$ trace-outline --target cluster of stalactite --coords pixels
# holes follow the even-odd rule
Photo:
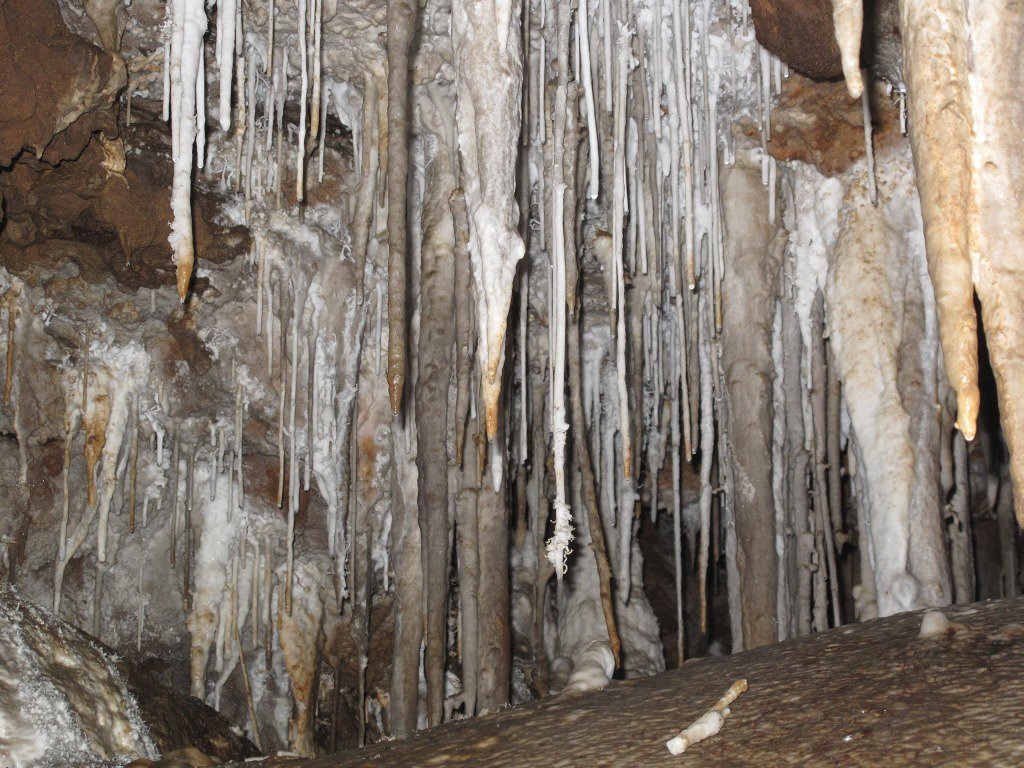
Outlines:
[[[321,665],[332,667],[334,724],[343,669],[356,666],[360,741],[385,697],[390,734],[500,707],[513,697],[513,642],[533,694],[591,684],[556,678],[559,655],[606,676],[606,652],[625,675],[659,671],[665,663],[645,586],[637,532],[650,516],[671,515],[677,660],[683,663],[688,618],[708,635],[710,579],[725,572],[732,648],[748,648],[863,618],[975,596],[968,447],[979,406],[974,288],[999,340],[991,347],[1014,450],[1012,282],[999,281],[1015,219],[980,179],[1017,172],[1001,163],[1009,126],[982,89],[956,79],[939,90],[921,38],[906,35],[910,135],[873,152],[869,98],[882,92],[861,78],[854,50],[862,22],[856,1],[834,5],[843,70],[864,104],[866,157],[832,179],[802,162],[781,165],[771,156],[772,107],[788,73],[783,62],[758,45],[745,0],[530,2],[389,2],[364,9],[361,28],[329,1],[174,0],[167,9],[162,81],[174,164],[170,234],[178,299],[195,318],[215,322],[189,294],[194,276],[193,185],[219,181],[233,218],[252,232],[251,255],[231,278],[247,307],[207,338],[228,393],[205,411],[183,407],[189,393],[162,383],[144,344],[115,345],[96,328],[61,362],[65,448],[52,605],[60,612],[66,570],[86,549],[96,554],[92,625],[99,634],[104,584],[130,545],[107,533],[126,510],[128,531],[159,525],[191,637],[191,692],[216,704],[234,669],[241,667],[251,735],[258,741],[268,675],[281,667],[295,701],[287,741],[311,753]],[[20,280],[4,278],[8,332],[5,396],[20,436],[21,350],[44,300]],[[395,620],[389,697],[372,694],[368,685],[375,611],[388,600]],[[88,497],[80,514],[71,500],[72,449],[83,456]],[[143,561],[127,557],[137,589],[137,647],[146,631]],[[115,48],[126,11],[119,3],[97,22],[105,46]],[[332,118],[352,133],[351,169],[330,148]],[[974,99],[973,124],[939,106],[945,92]],[[217,83],[219,132],[206,136],[207,80]],[[907,29],[930,29],[909,0],[901,4]],[[970,21],[1006,47],[986,10]],[[1014,591],[1015,551],[1004,546],[1009,592]],[[973,229],[978,207],[997,211],[1005,231],[983,216]],[[310,514],[312,489],[323,500],[323,520]],[[960,62],[964,52],[952,43],[943,60]],[[346,174],[341,200],[328,183]],[[978,136],[987,154],[965,148]],[[953,142],[945,163],[934,151]]]

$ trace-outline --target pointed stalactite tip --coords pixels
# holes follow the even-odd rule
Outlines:
[[[499,413],[499,400],[501,392],[501,380],[499,376],[495,382],[489,382],[485,379],[482,383],[483,395],[485,410],[485,421],[487,437],[488,441],[494,440],[498,433]]]
[[[389,395],[393,415],[398,416],[401,410],[404,386],[404,375],[399,371],[388,370],[388,377]]]
[[[184,304],[187,297],[193,269],[194,259],[191,253],[187,254],[180,254],[177,261],[176,274],[177,291],[180,303]]]
[[[980,408],[980,393],[977,385],[970,385],[961,390],[958,394],[957,417],[955,426],[969,443],[976,435],[977,418]]]

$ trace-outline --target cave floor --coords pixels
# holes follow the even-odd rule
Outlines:
[[[1024,766],[1024,687],[1020,683],[1024,662],[1024,599],[994,601],[944,610],[955,631],[937,638],[920,639],[921,612],[850,626],[733,656],[696,659],[679,670],[649,678],[615,683],[603,692],[549,699],[472,720],[451,723],[404,739],[376,744],[359,751],[308,760],[273,758],[257,764],[302,768],[374,765],[401,766],[701,766]],[[674,758],[664,743],[711,707],[737,678],[747,678],[750,689],[736,700],[721,732]]]

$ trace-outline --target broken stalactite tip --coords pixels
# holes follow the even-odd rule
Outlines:
[[[666,742],[666,748],[675,756],[685,751],[688,747],[717,734],[730,714],[730,706],[748,687],[747,679],[740,679],[735,681],[714,706],[674,737]]]

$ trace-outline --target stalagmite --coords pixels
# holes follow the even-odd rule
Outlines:
[[[409,156],[408,139],[412,114],[410,100],[410,49],[418,21],[418,3],[413,0],[387,0],[387,59],[388,63],[387,138],[388,248],[388,327],[389,331],[387,380],[392,411],[396,416],[400,411],[405,385],[408,288],[407,283],[408,256],[407,185]]]
[[[865,516],[863,531],[869,534],[868,562],[873,566],[879,616],[921,607],[920,583],[911,572],[911,495],[914,484],[914,452],[910,437],[910,420],[898,387],[900,333],[893,305],[895,298],[890,284],[892,264],[907,259],[901,242],[886,220],[885,198],[905,193],[897,188],[880,186],[880,206],[870,206],[862,182],[847,192],[839,222],[839,236],[833,250],[826,298],[830,305],[831,337],[853,430],[863,457],[862,471],[867,482],[866,497],[858,507]],[[860,364],[865,359],[874,360],[871,368]]]

